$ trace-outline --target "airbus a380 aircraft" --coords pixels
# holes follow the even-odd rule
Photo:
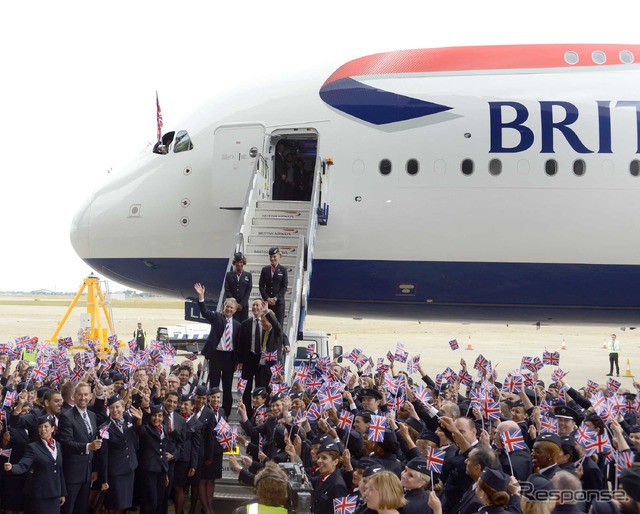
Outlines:
[[[99,273],[133,288],[193,298],[193,282],[205,282],[214,299],[218,294],[247,199],[249,183],[259,160],[269,166],[264,190],[269,198],[277,143],[306,164],[307,174],[324,172],[323,213],[329,213],[325,224],[317,227],[309,296],[310,312],[359,317],[550,322],[591,321],[636,325],[640,311],[640,73],[640,46],[582,44],[446,48],[391,52],[359,58],[314,77],[268,89],[260,86],[211,101],[164,138],[163,144],[141,156],[90,197],[73,218],[71,240],[79,256]],[[254,265],[268,264],[266,256]]]

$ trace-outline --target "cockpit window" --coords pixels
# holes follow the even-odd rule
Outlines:
[[[193,149],[193,144],[190,139],[188,132],[184,130],[180,130],[176,134],[174,145],[174,153],[186,151]]]
[[[170,146],[174,138],[175,132],[171,131],[165,134],[160,141],[156,143],[153,149],[153,153],[164,155],[168,153]]]

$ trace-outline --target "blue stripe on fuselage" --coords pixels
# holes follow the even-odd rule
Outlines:
[[[626,265],[442,262],[418,262],[343,260],[314,260],[310,295],[309,314],[329,314],[337,316],[435,320],[544,321],[548,318],[565,322],[606,322],[636,325],[640,317],[638,294],[640,288],[640,266]],[[193,284],[200,281],[207,286],[208,298],[217,298],[228,260],[224,259],[88,259],[87,263],[100,274],[134,288],[166,295],[194,297]]]

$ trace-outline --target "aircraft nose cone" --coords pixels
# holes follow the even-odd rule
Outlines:
[[[90,233],[89,229],[91,218],[92,197],[82,205],[82,206],[76,213],[72,221],[70,231],[70,239],[73,247],[78,256],[84,260],[90,257],[90,251],[91,247],[90,240]]]

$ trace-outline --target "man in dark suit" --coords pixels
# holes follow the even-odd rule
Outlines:
[[[67,489],[67,498],[63,508],[63,514],[86,514],[91,481],[97,479],[97,473],[92,478],[92,461],[94,453],[102,447],[102,441],[97,436],[97,428],[95,414],[87,409],[92,396],[91,387],[85,383],[79,383],[75,389],[74,398],[75,407],[61,414],[59,422],[59,439],[62,445],[63,455],[63,466]]]
[[[240,252],[236,252],[234,256],[233,264],[235,269],[226,273],[224,285],[225,294],[224,299],[230,298],[234,298],[238,304],[238,308],[234,315],[234,319],[241,323],[249,317],[249,299],[252,288],[252,277],[251,273],[244,271],[243,268],[246,263],[246,257]]]
[[[283,362],[282,355],[283,351],[289,354],[290,348],[284,341],[282,328],[278,321],[274,312],[270,310],[266,302],[263,302],[263,310],[261,319],[262,327],[262,333],[261,352],[258,370],[256,376],[256,387],[268,387],[270,383],[272,374],[271,367],[275,365]]]
[[[208,310],[204,302],[205,288],[202,284],[197,283],[193,286],[198,294],[198,302],[201,314],[211,325],[211,330],[201,354],[208,360],[210,388],[218,387],[222,378],[223,394],[223,407],[227,413],[231,411],[233,401],[232,392],[233,375],[238,363],[238,344],[240,329],[240,323],[233,319],[237,303],[232,297],[224,301],[224,313],[214,312]]]
[[[262,268],[259,283],[259,288],[262,299],[268,302],[269,308],[275,312],[278,321],[281,327],[284,325],[285,307],[285,296],[288,286],[288,276],[286,268],[279,264],[281,254],[278,247],[274,247],[269,249],[269,258],[271,264]]]
[[[239,350],[238,357],[242,372],[241,378],[247,381],[243,397],[243,402],[249,411],[251,404],[251,393],[260,362],[262,341],[262,322],[261,320],[264,308],[261,300],[257,299],[252,302],[252,316],[241,324],[239,342]]]

